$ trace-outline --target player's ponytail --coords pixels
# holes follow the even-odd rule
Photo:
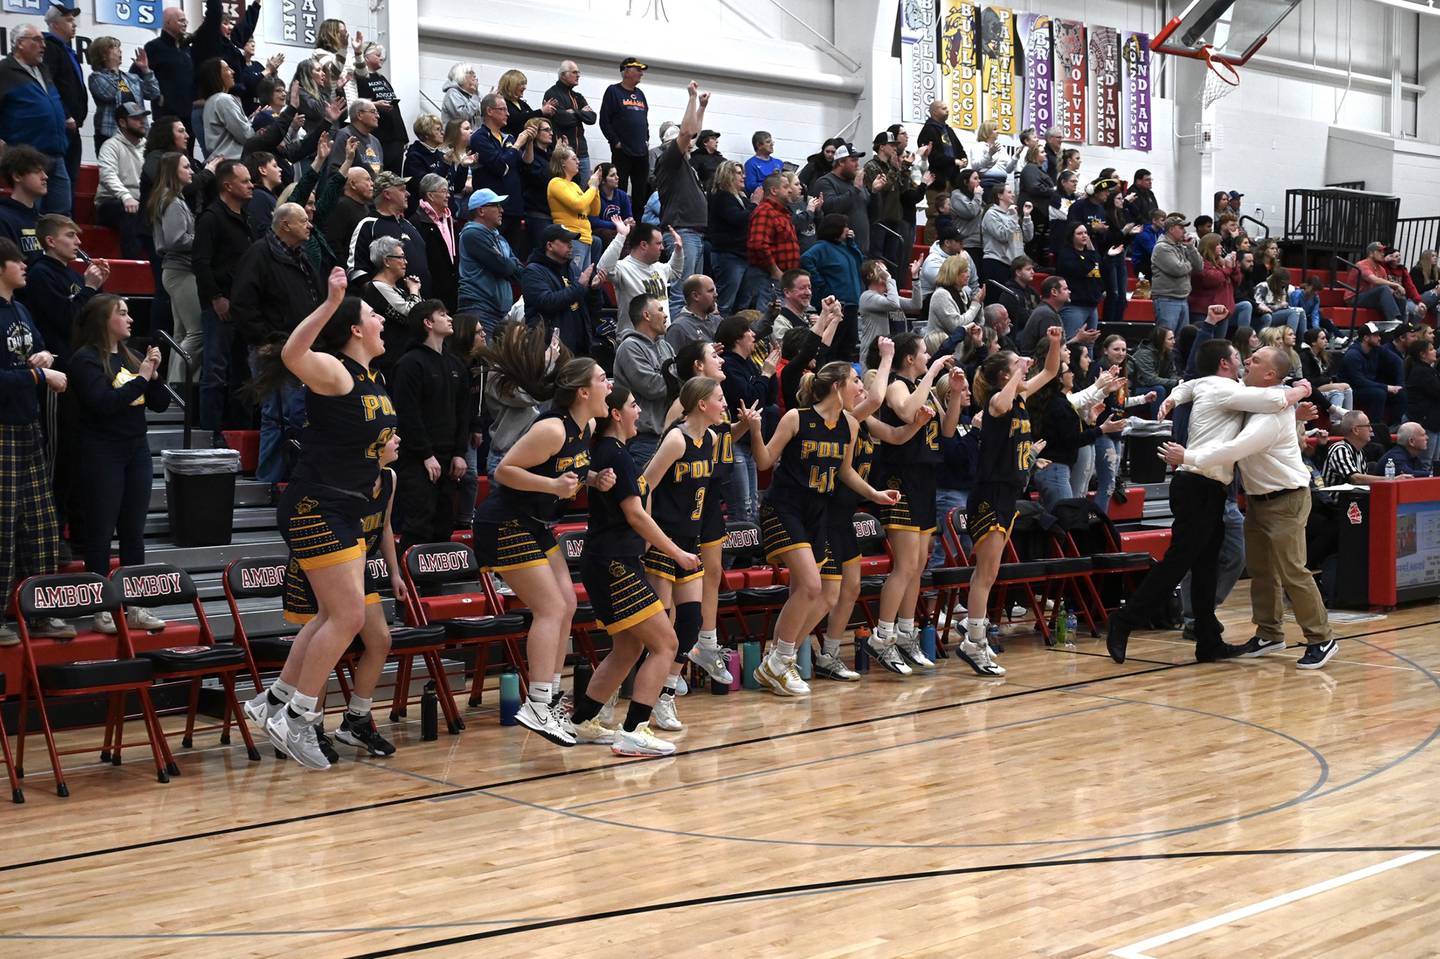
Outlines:
[[[841,361],[832,361],[815,372],[808,372],[802,376],[797,393],[797,402],[799,407],[812,407],[828,398],[838,386],[846,382],[853,373],[853,367],[848,363]]]

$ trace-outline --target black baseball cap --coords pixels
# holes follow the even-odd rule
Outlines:
[[[620,67],[622,71],[626,69],[634,67],[644,71],[648,70],[648,65],[637,58],[633,57],[627,57],[621,62]]]
[[[542,244],[554,241],[561,240],[573,241],[579,238],[579,234],[568,229],[558,224],[552,224],[543,230],[541,236]]]

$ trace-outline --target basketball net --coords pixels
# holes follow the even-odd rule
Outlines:
[[[1214,56],[1210,45],[1204,45],[1199,49],[1208,68],[1201,96],[1202,108],[1207,108],[1236,89],[1240,82],[1239,74],[1235,66]]]

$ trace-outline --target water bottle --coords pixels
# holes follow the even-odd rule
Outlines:
[[[1069,621],[1068,610],[1062,606],[1060,613],[1056,616],[1056,620],[1054,636],[1054,645],[1057,647],[1063,647],[1067,645],[1067,630],[1069,626]]]
[[[512,671],[505,671],[500,678],[500,725],[511,726],[518,724],[517,714],[521,704],[519,675]]]
[[[743,677],[742,684],[745,689],[759,689],[760,685],[754,674],[755,669],[761,664],[761,644],[757,641],[752,640],[742,644],[742,673]]]
[[[1072,648],[1075,646],[1075,638],[1077,634],[1077,617],[1074,611],[1069,609],[1067,605],[1065,619],[1067,640],[1066,645]]]
[[[937,631],[933,625],[928,625],[921,631],[919,639],[921,650],[924,656],[932,661],[937,659]]]
[[[1393,480],[1396,476],[1396,469],[1395,460],[1392,458],[1386,460],[1384,468],[1384,477],[1388,480]]]
[[[425,686],[422,694],[421,707],[421,738],[425,741],[434,741],[438,739],[438,702],[435,681],[430,681]]]
[[[593,668],[588,659],[582,657],[576,664],[573,670],[573,701],[578,703],[586,694],[591,677],[593,673]]]
[[[742,681],[743,675],[741,654],[739,649],[726,649],[727,668],[733,678],[729,686],[729,691],[739,691],[742,687]]]
[[[813,651],[810,636],[805,636],[797,648],[797,658],[796,667],[802,680],[809,681],[813,678]]]
[[[855,671],[861,673],[868,673],[870,667],[867,643],[871,631],[867,628],[862,627],[854,631],[854,649]]]

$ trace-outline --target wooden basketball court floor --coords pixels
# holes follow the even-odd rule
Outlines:
[[[501,729],[492,709],[475,710],[463,735],[419,743],[417,722],[389,728],[401,749],[389,761],[347,760],[327,773],[306,773],[269,757],[256,764],[205,734],[180,760],[183,776],[157,785],[140,748],[120,768],[74,763],[69,801],[56,798],[42,768],[29,769],[25,806],[0,806],[0,956],[727,956],[1215,957],[1415,957],[1440,955],[1440,644],[1440,605],[1422,605],[1339,627],[1341,651],[1324,672],[1297,672],[1297,649],[1262,659],[1199,666],[1175,633],[1139,633],[1122,668],[1091,638],[1071,651],[1046,650],[1028,633],[1009,638],[1005,679],[981,680],[947,662],[934,674],[905,679],[874,670],[855,686],[818,682],[812,699],[786,702],[760,692],[683,698],[679,754],[663,761],[621,760],[603,746],[560,750],[519,729]],[[1248,600],[1244,583],[1223,610],[1232,641],[1247,636]]]

